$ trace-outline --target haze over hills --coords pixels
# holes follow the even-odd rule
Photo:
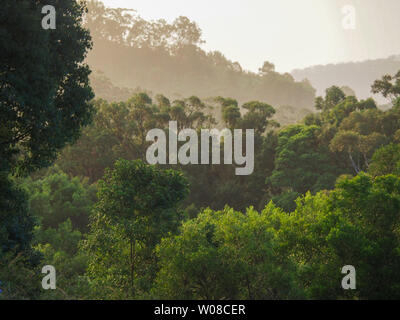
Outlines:
[[[146,20],[157,20],[161,18],[171,23],[177,16],[184,16],[197,23],[201,28],[206,42],[200,46],[206,51],[221,51],[232,61],[239,61],[243,68],[257,73],[259,68],[265,60],[273,62],[278,72],[282,73],[315,65],[325,65],[331,63],[363,61],[383,58],[400,53],[400,39],[398,35],[400,24],[398,17],[400,10],[400,0],[325,0],[321,1],[313,0],[246,0],[205,0],[201,1],[171,0],[134,1],[130,0],[101,0],[107,7],[135,9]],[[350,5],[354,10],[354,28],[348,29],[342,24],[348,21],[346,12]]]
[[[351,62],[335,64],[319,65],[303,69],[294,69],[291,73],[297,81],[307,78],[311,84],[317,91],[317,95],[323,95],[326,89],[333,85],[342,86],[347,86],[354,90],[358,98],[363,99],[373,96],[375,100],[381,104],[389,103],[380,95],[373,95],[371,92],[371,86],[375,79],[381,78],[384,74],[395,74],[400,68],[400,55],[396,55],[384,59],[380,59],[357,62]]]
[[[94,74],[92,80],[94,87],[106,89],[106,93],[97,89],[96,95],[103,98],[124,99],[130,90],[138,88],[154,94],[162,93],[173,100],[194,95],[204,99],[218,96],[231,97],[238,100],[240,104],[255,100],[263,101],[276,107],[289,105],[297,109],[312,108],[316,92],[307,81],[295,81],[289,73],[281,74],[275,71],[274,65],[267,63],[260,67],[259,73],[244,71],[238,62],[230,61],[219,51],[207,52],[199,47],[203,42],[201,30],[196,23],[185,17],[177,17],[171,24],[164,20],[146,21],[131,10],[106,8],[101,2],[92,1],[89,5],[89,13],[85,25],[90,29],[94,44],[94,48],[90,53],[87,60],[92,70],[102,72],[101,76]],[[127,89],[112,89],[111,85]]]
[[[400,67],[400,56],[393,56],[383,59],[313,66],[303,69],[295,69],[290,73],[277,73],[272,62],[265,62],[257,74],[243,69],[239,62],[230,60],[222,53],[218,51],[207,52],[200,47],[205,42],[202,37],[202,31],[197,23],[182,16],[170,23],[162,19],[156,20],[145,20],[133,10],[108,8],[98,1],[91,1],[89,7],[89,13],[86,25],[91,31],[95,47],[88,57],[88,62],[94,72],[91,78],[97,97],[110,101],[125,100],[135,92],[145,91],[152,95],[162,93],[172,100],[179,99],[195,95],[203,99],[221,96],[232,97],[242,104],[248,101],[259,100],[271,105],[278,111],[276,116],[284,124],[296,122],[314,110],[314,100],[316,96],[324,95],[325,90],[333,85],[350,87],[361,100],[372,96],[371,89],[372,82],[385,74],[394,74]],[[383,106],[389,102],[379,96],[373,96]]]

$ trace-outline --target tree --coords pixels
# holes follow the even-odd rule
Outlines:
[[[143,294],[143,290],[151,284],[155,266],[154,261],[153,249],[162,236],[175,230],[180,219],[178,204],[187,194],[187,184],[181,173],[170,170],[161,170],[153,166],[147,165],[139,160],[131,161],[119,160],[115,163],[114,170],[107,170],[103,180],[99,181],[98,202],[95,206],[94,212],[91,218],[90,231],[85,247],[89,257],[88,275],[99,288],[112,286],[118,283],[120,292],[125,297],[137,297]]]
[[[96,188],[88,183],[87,179],[76,177],[70,178],[57,167],[50,169],[48,173],[43,178],[35,180],[31,178],[26,179],[22,185],[29,196],[29,210],[32,216],[35,216],[40,222],[41,227],[45,230],[49,228],[55,228],[69,219],[75,229],[85,233],[88,229],[89,216],[93,205],[96,200]]]
[[[242,121],[240,122],[240,126],[244,129],[253,128],[257,134],[264,134],[268,126],[273,127],[278,127],[279,125],[278,123],[272,120],[269,120],[276,112],[274,108],[268,104],[257,101],[251,101],[243,104],[242,108],[248,111],[243,117]]]
[[[240,109],[236,100],[231,98],[224,98],[220,96],[214,99],[220,105],[222,113],[222,119],[229,128],[235,128],[238,124],[238,122],[241,117]]]
[[[354,111],[341,121],[340,125],[337,132],[334,136],[330,143],[331,150],[335,152],[343,152],[347,154],[353,169],[356,174],[362,170],[366,171],[369,167],[370,161],[374,153],[377,149],[393,140],[395,132],[400,127],[399,117],[393,109],[386,112],[380,111],[376,107],[368,108],[368,102],[365,101],[358,104],[359,111]],[[361,104],[364,108],[360,107]]]
[[[57,276],[57,283],[56,290],[39,290],[41,299],[81,299],[88,296],[89,285],[85,274],[87,266],[87,256],[84,251],[79,250],[79,244],[83,239],[84,235],[78,230],[74,229],[70,219],[61,223],[55,228],[43,228],[41,225],[35,228],[34,246],[43,256],[43,263],[47,265],[51,265],[56,268]]]
[[[201,38],[202,34],[201,30],[196,23],[191,21],[187,17],[181,16],[174,20],[172,27],[173,32],[173,36],[175,39],[177,47],[192,45],[192,46],[197,45],[204,43],[204,42]]]
[[[207,115],[206,114],[207,105],[195,96],[188,97],[190,98],[179,100],[175,100],[169,110],[169,119],[178,121],[178,129],[191,128],[198,129],[206,125],[214,122],[213,116]]]
[[[153,291],[154,297],[164,299],[255,299],[260,300],[298,298],[302,296],[301,291],[295,284],[296,267],[289,256],[281,255],[279,244],[276,240],[279,232],[279,226],[274,223],[275,216],[283,213],[270,203],[260,214],[250,207],[245,213],[238,212],[228,207],[221,211],[204,210],[196,219],[190,220],[183,224],[178,235],[168,237],[163,239],[156,250],[160,260],[160,268]]]
[[[335,156],[330,152],[328,146],[323,144],[321,136],[323,131],[319,126],[291,125],[280,131],[278,135],[278,144],[276,150],[275,166],[271,176],[267,177],[266,181],[272,194],[277,197],[274,201],[282,205],[285,210],[289,211],[294,208],[292,202],[299,194],[303,194],[308,191],[315,192],[325,189],[329,189],[333,188],[337,175],[344,171],[336,162]]]
[[[390,174],[400,175],[400,144],[390,144],[380,148],[376,150],[372,158],[370,167],[368,171],[373,177],[380,176]]]
[[[317,299],[398,299],[399,295],[398,289],[400,282],[400,278],[397,271],[400,263],[398,252],[400,244],[398,234],[400,195],[400,178],[391,175],[374,178],[362,173],[355,178],[341,178],[332,192],[321,192],[313,196],[309,193],[297,200],[297,208],[290,216],[282,217],[278,223],[282,224],[281,241],[287,254],[293,254],[295,259],[300,266],[299,278],[306,291],[308,298]],[[356,269],[357,290],[344,290],[339,286],[343,277],[340,271],[344,265],[353,265]]]
[[[341,131],[333,138],[330,144],[331,151],[343,152],[347,153],[353,167],[355,174],[358,174],[361,170],[359,159],[357,159],[358,161],[356,162],[353,157],[353,152],[359,151],[360,140],[360,136],[358,133],[351,131]]]
[[[84,129],[81,137],[74,145],[66,147],[62,152],[57,163],[63,171],[74,176],[80,175],[89,178],[90,182],[95,182],[103,176],[105,168],[112,167],[117,159],[122,158],[129,160],[140,159],[144,160],[147,148],[151,143],[146,141],[147,132],[151,129],[156,128],[167,129],[169,120],[177,120],[179,128],[193,128],[198,129],[215,122],[213,117],[207,114],[207,105],[197,97],[193,96],[186,99],[176,100],[172,103],[163,95],[156,95],[154,103],[147,93],[140,92],[129,98],[126,102],[108,103],[103,100],[95,100],[93,104],[97,112],[91,125]]]
[[[372,91],[374,94],[381,93],[385,98],[389,98],[392,102],[393,104],[400,96],[400,71],[394,76],[388,75],[384,75],[380,80],[376,80],[373,85],[372,87]]]
[[[33,229],[36,223],[36,219],[32,216],[28,210],[28,200],[25,192],[20,188],[8,177],[2,172],[0,172],[0,273],[1,283],[0,287],[2,291],[0,299],[33,299],[39,297],[39,280],[37,267],[42,255],[32,248],[31,243],[33,236]]]
[[[7,0],[2,2],[2,9],[0,13],[0,45],[2,49],[0,53],[0,185],[0,276],[6,283],[6,296],[13,298],[36,298],[38,290],[37,285],[38,264],[41,256],[31,247],[33,228],[36,222],[28,209],[27,196],[10,176],[14,174],[26,174],[51,164],[55,159],[58,151],[68,143],[75,141],[79,135],[81,128],[91,121],[93,109],[89,101],[93,98],[88,78],[90,70],[84,63],[87,52],[92,46],[89,32],[81,27],[82,17],[86,9],[85,4],[74,0],[58,1],[54,0],[20,1]],[[43,30],[41,20],[43,16],[41,10],[46,5],[54,5],[57,9],[57,27],[53,30]]]
[[[274,64],[267,61],[266,60],[263,64],[263,65],[259,70],[260,75],[264,76],[269,74],[275,72],[275,66]]]
[[[35,218],[28,211],[28,203],[26,193],[19,187],[8,177],[4,173],[0,173],[0,246],[0,260],[2,260],[4,254],[8,252],[23,253],[27,255],[28,257],[34,253],[31,250],[30,243],[33,236],[32,232],[33,228],[36,223]]]
[[[376,149],[396,139],[396,133],[400,126],[398,110],[394,108],[384,112],[378,109],[374,100],[370,98],[365,100],[358,101],[354,96],[343,97],[338,88],[332,87],[327,92],[325,99],[321,97],[317,98],[316,102],[317,108],[322,109],[321,113],[308,115],[304,120],[304,123],[309,126],[316,125],[321,128],[320,140],[323,145],[329,145],[331,152],[335,155],[338,166],[343,167],[349,166],[356,175],[359,172],[368,170],[372,155]],[[327,101],[339,101],[335,106]]]
[[[80,26],[85,8],[83,3],[70,0],[61,2],[57,1],[17,1],[7,0],[3,4],[0,22],[3,28],[0,38],[2,50],[0,54],[0,111],[2,126],[0,133],[0,156],[7,160],[7,167],[19,172],[28,172],[48,165],[55,159],[57,151],[78,137],[81,128],[90,122],[93,109],[89,102],[93,96],[89,83],[88,76],[91,70],[83,63],[89,49],[91,49],[91,39],[88,31]],[[44,5],[55,5],[57,9],[57,29],[43,31],[41,24],[41,10]]]
[[[344,92],[338,87],[337,86],[333,86],[327,89],[326,90],[325,99],[321,97],[317,97],[315,103],[315,108],[318,110],[327,110],[331,109],[337,105],[340,102],[344,100],[346,96]]]

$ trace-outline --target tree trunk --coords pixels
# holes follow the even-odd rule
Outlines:
[[[130,239],[130,271],[131,289],[133,296],[134,294],[134,268],[135,250],[135,243],[134,239]]]
[[[360,170],[359,169],[354,161],[352,156],[350,152],[349,154],[349,157],[351,161],[354,171],[355,169],[356,174],[358,174]]]

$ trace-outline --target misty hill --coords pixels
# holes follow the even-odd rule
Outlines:
[[[395,74],[400,68],[400,55],[396,56],[393,56],[383,59],[370,60],[361,62],[355,62],[313,66],[308,68],[293,70],[291,73],[296,80],[308,79],[313,87],[317,89],[317,94],[323,96],[325,89],[333,85],[342,86],[347,86],[354,90],[358,98],[364,99],[372,96],[371,90],[371,86],[375,80],[380,78],[386,74]],[[388,103],[381,96],[373,96],[380,104]]]
[[[86,19],[86,25],[90,30],[93,38],[94,46],[87,59],[92,70],[103,72],[98,79],[99,72],[93,75],[92,79],[98,97],[123,100],[130,91],[139,88],[155,94],[161,93],[173,99],[195,95],[201,98],[221,96],[234,98],[241,103],[254,100],[259,100],[275,106],[291,106],[297,110],[314,107],[315,90],[308,81],[297,81],[289,74],[276,73],[273,65],[269,63],[260,68],[260,73],[254,73],[243,70],[239,63],[230,61],[220,51],[206,52],[201,49],[201,30],[196,23],[185,17],[179,17],[172,23],[168,23],[164,20],[147,21],[140,17],[134,10],[105,8],[101,2],[91,1],[89,5],[89,13]]]

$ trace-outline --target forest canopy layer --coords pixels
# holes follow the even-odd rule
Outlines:
[[[389,103],[385,109],[379,108],[373,97],[357,98],[352,89],[339,84],[328,87],[321,96],[315,97],[315,91],[307,81],[297,82],[289,75],[276,73],[272,63],[265,61],[258,74],[246,72],[217,52],[207,53],[201,49],[201,31],[195,22],[180,16],[171,24],[164,21],[145,21],[132,11],[105,8],[100,2],[42,0],[6,0],[0,13],[0,44],[0,134],[0,299],[272,299],[400,299],[400,70],[381,75],[369,84],[371,92]],[[235,166],[228,164],[187,165],[179,164],[151,165],[146,162],[147,134],[154,127],[167,132],[171,121],[177,124],[179,131],[189,127],[197,133],[204,129],[252,130],[254,134],[254,171],[245,176],[235,175]],[[57,7],[57,29],[44,32],[40,25],[41,9],[46,3]],[[41,270],[47,264],[57,269],[57,287],[53,290],[43,290]],[[343,290],[341,269],[353,265],[357,272],[357,289]],[[100,68],[90,79],[91,68]],[[219,146],[222,155],[225,139]]]

